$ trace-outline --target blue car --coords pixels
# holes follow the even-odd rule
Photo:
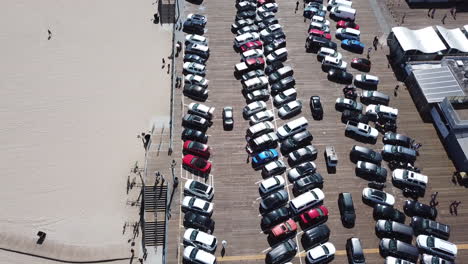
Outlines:
[[[353,52],[359,53],[363,53],[364,47],[365,47],[364,44],[357,40],[346,39],[341,42],[341,44],[342,48]]]
[[[257,167],[258,167],[265,164],[269,162],[277,159],[279,155],[277,151],[274,149],[269,149],[256,154],[252,159],[252,166]]]

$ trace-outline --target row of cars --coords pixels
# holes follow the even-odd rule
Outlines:
[[[184,217],[183,224],[186,229],[183,235],[183,241],[184,247],[183,258],[186,263],[209,264],[216,264],[216,258],[214,254],[218,243],[217,239],[213,234],[215,223],[211,218],[214,208],[212,200],[214,196],[214,188],[208,184],[195,180],[187,180],[184,185],[184,197],[180,204]],[[207,22],[207,17],[197,14],[189,14],[184,24],[183,31],[191,34],[185,35],[185,42],[183,71],[185,83],[183,93],[187,97],[197,101],[205,101],[208,96],[208,80],[204,78],[206,74],[206,63],[209,57],[208,39],[202,36]],[[213,115],[215,108],[197,102],[193,102],[188,105],[187,113],[182,118],[183,131],[181,137],[184,142],[182,164],[183,168],[191,173],[205,178],[209,176],[212,164],[209,160],[211,153],[211,148],[207,145],[208,137],[205,132],[212,124]]]

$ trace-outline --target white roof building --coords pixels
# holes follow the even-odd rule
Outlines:
[[[449,49],[455,49],[461,52],[468,52],[468,39],[465,35],[461,30],[460,28],[451,29],[447,29],[443,27],[439,26],[435,26],[440,34],[449,47]]]
[[[394,27],[392,30],[401,47],[404,51],[415,50],[419,51],[423,53],[435,53],[443,51],[447,49],[445,45],[442,41],[433,27],[427,27],[422,29],[416,30],[412,30],[405,27]]]

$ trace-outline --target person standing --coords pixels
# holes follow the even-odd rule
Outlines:
[[[222,246],[221,255],[223,258],[226,252],[227,242],[226,240],[222,240],[222,244],[221,242]]]
[[[436,192],[432,194],[431,197],[430,206],[432,207],[436,207],[438,204],[438,202],[436,201],[438,193],[439,192]]]
[[[447,18],[447,14],[448,13],[444,14],[443,18],[441,20],[442,23],[445,24],[445,19]]]
[[[299,5],[299,1],[297,0],[296,3],[295,9],[295,13],[297,13]]]
[[[377,36],[375,36],[373,42],[373,46],[376,51],[377,49],[377,47],[379,40]]]
[[[430,17],[430,15],[432,8],[429,8],[427,14],[428,17]]]

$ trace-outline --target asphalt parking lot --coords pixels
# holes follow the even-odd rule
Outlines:
[[[216,1],[206,1],[199,6],[186,2],[185,13],[199,13],[207,16],[208,20],[206,35],[211,52],[207,65],[207,77],[210,81],[209,97],[205,104],[216,108],[213,126],[206,131],[210,135],[208,143],[212,149],[213,168],[207,182],[215,187],[215,207],[213,217],[216,223],[214,234],[218,239],[228,241],[226,255],[222,258],[217,250],[218,262],[247,263],[264,263],[264,254],[270,247],[265,234],[261,233],[260,225],[258,183],[262,179],[259,171],[255,171],[246,163],[245,132],[249,125],[242,117],[242,108],[247,104],[241,93],[241,82],[233,77],[233,66],[240,61],[240,56],[231,47],[235,36],[230,30],[236,12],[235,1],[220,0]],[[309,120],[309,130],[314,136],[313,145],[320,151],[316,161],[318,171],[324,178],[325,206],[331,211],[327,224],[331,230],[330,240],[338,250],[334,263],[345,263],[346,255],[344,251],[346,238],[359,237],[363,245],[368,263],[382,263],[383,259],[377,251],[379,240],[374,233],[375,222],[372,217],[372,208],[361,202],[361,192],[367,185],[366,181],[354,175],[355,165],[349,161],[349,151],[353,145],[361,145],[380,150],[383,146],[380,135],[376,145],[360,143],[343,135],[345,125],[340,122],[341,113],[335,111],[334,104],[337,97],[341,97],[343,86],[328,81],[313,53],[305,53],[304,46],[308,24],[303,21],[301,4],[298,13],[294,13],[295,1],[277,1],[279,8],[277,15],[287,37],[288,59],[285,64],[293,66],[299,100],[303,102],[302,115]],[[432,125],[422,122],[409,94],[401,84],[397,97],[393,97],[393,88],[398,84],[391,70],[387,67],[386,50],[384,45],[371,53],[372,69],[370,73],[381,78],[378,90],[392,96],[389,105],[399,109],[398,132],[411,136],[423,144],[416,164],[429,178],[429,187],[424,198],[419,200],[428,204],[431,192],[438,191],[439,209],[438,221],[452,225],[451,241],[459,245],[458,263],[467,263],[468,250],[468,210],[464,209],[468,201],[465,188],[454,186],[449,180],[454,169],[443,148]],[[361,26],[361,39],[368,47],[375,36],[379,36],[381,45],[386,43],[372,8],[369,8],[369,0],[353,0],[353,7],[358,10],[356,22]],[[169,227],[168,248],[168,263],[181,263],[183,248],[180,244],[184,229],[181,225],[182,214],[179,210],[179,199],[175,198]],[[357,216],[355,228],[347,229],[342,226],[336,200],[340,192],[352,192]],[[177,141],[182,130],[180,120],[191,100],[183,97],[180,88],[175,95],[175,135],[174,157],[182,157],[182,141]],[[326,146],[335,146],[339,160],[336,174],[327,174],[323,152]],[[324,109],[324,118],[320,121],[313,120],[308,103],[311,95],[320,95]],[[221,110],[226,106],[233,106],[235,123],[233,131],[223,131]],[[401,210],[405,199],[399,189],[394,188],[388,180],[385,191],[397,197],[395,207]],[[448,204],[454,200],[463,201],[457,217],[449,215]],[[180,168],[176,170],[182,181],[179,188],[183,188],[184,179],[201,179]],[[292,263],[305,263],[303,247],[298,243],[300,255],[293,259]],[[355,57],[366,57],[339,49],[348,63]],[[289,120],[274,119],[275,128],[284,124]],[[333,40],[336,23],[330,20]],[[181,73],[182,63],[180,58],[176,67]],[[270,99],[268,109],[275,109]],[[347,67],[351,73],[356,74],[357,70]],[[182,198],[182,193],[176,193],[176,197]],[[291,186],[287,189],[292,198]],[[299,232],[296,241],[301,238]]]

